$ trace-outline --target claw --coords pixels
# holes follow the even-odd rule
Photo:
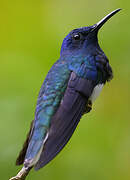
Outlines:
[[[87,107],[92,109],[92,102],[90,101],[88,101]]]
[[[91,111],[92,109],[92,102],[89,100],[87,104],[83,113],[84,114],[85,114]]]

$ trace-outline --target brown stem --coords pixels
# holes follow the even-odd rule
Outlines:
[[[10,178],[9,180],[25,180],[29,172],[32,168],[33,167],[27,168],[23,167],[18,173],[15,177]]]

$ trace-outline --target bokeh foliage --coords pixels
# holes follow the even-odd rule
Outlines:
[[[100,0],[96,1],[82,0],[78,1],[70,0],[62,1],[64,0],[36,0],[21,1],[11,0],[1,0],[0,3],[0,92],[0,117],[1,121],[0,132],[0,179],[4,180],[16,174],[20,168],[14,165],[15,160],[28,131],[30,122],[33,119],[38,92],[45,77],[52,64],[59,58],[60,47],[63,39],[68,32],[74,28],[91,25],[95,23],[105,15],[118,7],[124,9],[114,17],[104,26],[99,34],[99,42],[109,59],[114,71],[114,78],[111,83],[106,86],[100,96],[95,103],[93,107],[93,111],[89,114],[84,116],[72,138],[63,151],[49,164],[38,172],[32,171],[27,179],[40,180],[44,179],[49,180],[70,180],[74,179],[102,180],[130,180],[130,112],[129,108],[130,92],[130,30],[130,2],[121,0],[112,0],[106,1]]]

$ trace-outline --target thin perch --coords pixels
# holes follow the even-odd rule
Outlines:
[[[25,180],[28,174],[32,167],[31,168],[27,168],[23,167],[18,173],[15,177],[10,178],[9,180]]]

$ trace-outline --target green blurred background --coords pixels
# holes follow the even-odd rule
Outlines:
[[[33,170],[27,178],[31,180],[40,180],[44,179],[49,180],[80,180],[130,180],[130,112],[129,107],[130,93],[130,1],[126,0],[111,0],[107,1],[101,0],[96,1],[82,0],[77,1],[73,0],[50,0],[46,1],[42,0],[16,0],[1,0],[0,3],[0,93],[0,117],[1,121],[0,130],[0,180],[7,180],[12,176],[16,174],[20,168],[15,166],[15,160],[17,156],[28,131],[30,123],[34,116],[35,107],[39,90],[44,79],[48,71],[54,62],[59,58],[59,54],[62,41],[66,34],[71,30],[78,27],[92,25],[102,18],[108,13],[117,8],[123,8],[123,10],[111,19],[101,30],[99,34],[99,41],[101,46],[109,59],[114,71],[114,78],[111,83],[104,87],[103,91],[93,106],[93,111],[83,117],[77,129],[69,143],[61,153],[50,163],[45,167],[37,172]]]

